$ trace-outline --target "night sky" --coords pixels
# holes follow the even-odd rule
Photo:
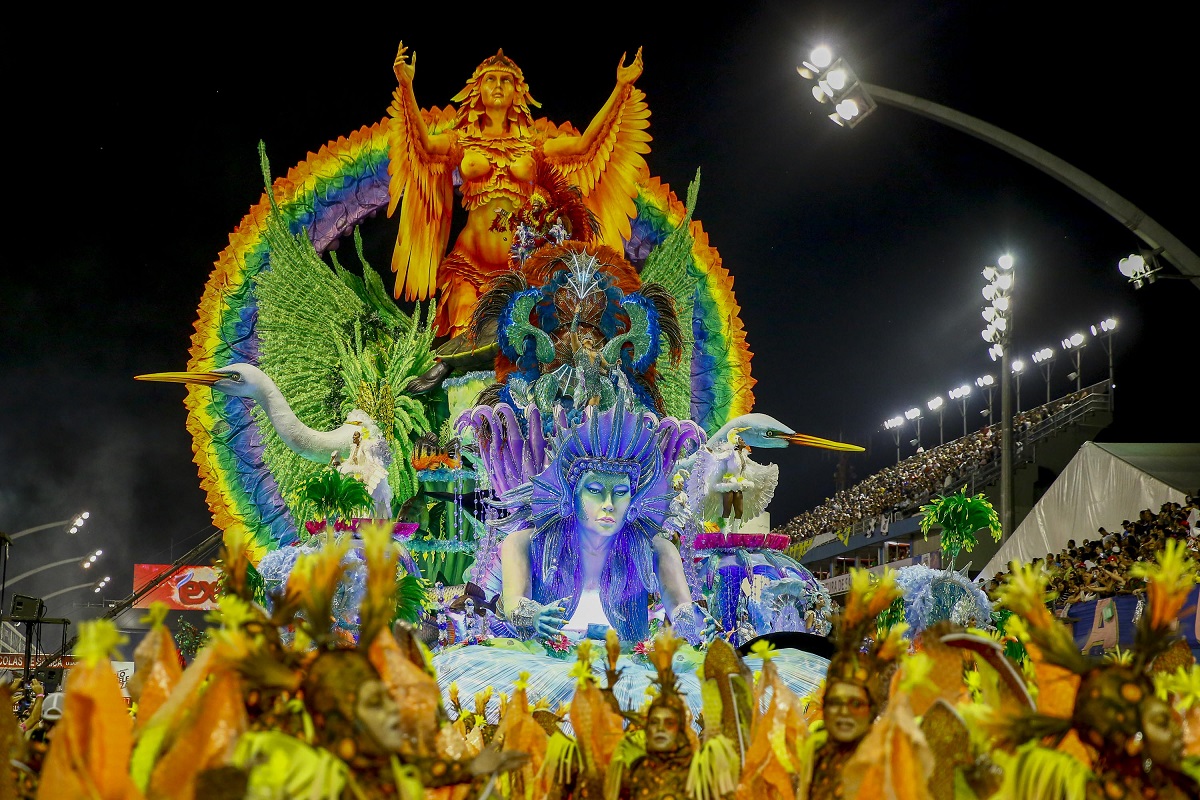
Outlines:
[[[111,600],[129,593],[132,562],[166,563],[200,540],[212,524],[192,461],[180,386],[134,383],[135,373],[185,369],[189,338],[206,278],[228,235],[263,191],[255,147],[263,140],[277,177],[324,143],[384,117],[395,84],[390,65],[400,39],[418,54],[415,88],[421,106],[445,105],[480,62],[501,46],[521,67],[544,116],[584,127],[611,91],[619,56],[644,45],[645,72],[639,81],[652,111],[650,169],[682,195],[697,166],[703,171],[697,214],[732,275],[754,358],[757,407],[803,432],[867,445],[854,464],[860,478],[895,459],[894,444],[882,421],[994,369],[981,338],[982,268],[1007,251],[1016,258],[1015,351],[1022,358],[1108,316],[1116,317],[1117,421],[1100,436],[1106,441],[1195,441],[1196,286],[1165,279],[1135,292],[1115,266],[1141,242],[1118,221],[1053,179],[985,143],[905,111],[884,106],[852,131],[831,124],[794,68],[820,42],[846,57],[864,80],[943,104],[1026,138],[1107,185],[1198,250],[1196,187],[1200,167],[1187,97],[1196,80],[1190,18],[1155,0],[1106,18],[1096,6],[1062,18],[1046,3],[745,3],[707,19],[677,3],[671,18],[639,16],[632,5],[549,6],[430,4],[430,14],[363,6],[329,7],[324,16],[207,17],[196,9],[184,23],[102,16],[52,20],[27,28],[39,57],[19,66],[9,86],[9,245],[0,283],[0,530],[13,532],[89,509],[93,519],[77,538],[56,530],[24,537],[13,548],[9,577],[51,561],[105,548],[102,572],[114,578]],[[796,447],[768,454],[781,468],[781,487],[771,510],[776,525],[832,494],[835,456]],[[47,571],[8,590],[41,596],[88,578],[72,566]],[[365,228],[372,264],[386,273],[394,224],[380,217]],[[76,605],[100,597],[86,590],[51,600],[49,615],[84,618],[101,612]],[[1083,383],[1102,380],[1107,360],[1097,344],[1082,351]],[[1045,398],[1045,381],[1033,370],[1022,381],[1023,408]],[[1074,388],[1062,359],[1051,377],[1055,397]],[[955,405],[944,417],[948,436],[963,425]],[[924,444],[936,445],[936,418],[926,414]],[[974,429],[984,402],[977,392],[968,411]]]

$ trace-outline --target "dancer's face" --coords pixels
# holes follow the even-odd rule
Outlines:
[[[646,752],[657,753],[672,753],[680,747],[680,737],[685,735],[682,731],[682,721],[677,713],[669,707],[657,706],[650,710],[646,720],[645,737]]]
[[[843,682],[836,682],[829,687],[826,693],[823,712],[826,725],[830,738],[840,743],[845,744],[857,741],[865,735],[870,725],[872,715],[868,696],[866,690],[859,686]]]
[[[359,690],[355,711],[361,725],[383,752],[395,752],[400,750],[404,743],[404,735],[399,710],[382,681],[370,680],[363,683]]]
[[[628,476],[624,474],[589,471],[583,474],[577,486],[575,512],[584,531],[603,537],[611,537],[621,530],[631,502],[631,488]]]

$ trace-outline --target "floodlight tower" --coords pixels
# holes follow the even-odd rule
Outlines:
[[[1082,332],[1077,332],[1065,338],[1061,342],[1061,346],[1064,351],[1074,351],[1074,362],[1075,370],[1073,374],[1075,379],[1076,388],[1076,392],[1080,391],[1082,387],[1081,364],[1081,354],[1082,350],[1087,344],[1086,337]]]
[[[913,407],[904,413],[905,418],[910,421],[915,421],[915,439],[911,441],[917,449],[921,449],[921,434],[920,430],[922,413],[919,407]]]
[[[976,386],[982,389],[986,389],[988,394],[988,405],[986,411],[988,418],[988,423],[989,427],[994,424],[993,415],[993,395],[995,387],[995,379],[992,375],[988,374],[979,377],[975,380]]]
[[[1016,408],[1016,412],[1019,416],[1021,412],[1020,391],[1021,375],[1025,367],[1024,361],[1020,359],[1013,359],[1011,366],[1011,370],[1015,378],[1016,390],[1015,394]]]
[[[971,387],[965,384],[952,390],[947,394],[951,400],[958,400],[960,403],[960,407],[963,424],[963,437],[967,436],[967,406],[968,398],[971,392]]]
[[[936,411],[938,415],[939,427],[939,445],[944,444],[944,428],[943,424],[944,404],[943,398],[939,395],[928,401],[927,406],[930,411]]]
[[[1117,326],[1117,321],[1113,318],[1107,318],[1099,323],[1091,326],[1090,329],[1093,337],[1098,339],[1104,348],[1108,359],[1108,384],[1109,406],[1110,412],[1114,406],[1113,402],[1115,393],[1114,355],[1114,344],[1112,340]]]
[[[1033,362],[1039,366],[1045,378],[1046,390],[1046,404],[1048,405],[1051,401],[1051,388],[1050,377],[1053,369],[1055,353],[1052,348],[1047,347],[1037,351],[1032,356]]]
[[[1015,280],[1012,255],[1005,254],[998,259],[996,267],[988,266],[982,272],[987,284],[981,292],[990,305],[984,308],[982,315],[987,324],[981,335],[990,345],[988,352],[993,361],[1000,361],[1001,425],[1001,487],[1000,518],[1004,537],[1011,536],[1013,529],[1013,502],[1012,494],[1013,472],[1013,438],[1012,377],[1010,345],[1012,334],[1012,296]]]
[[[897,465],[901,461],[900,438],[900,430],[904,423],[904,418],[898,415],[885,421],[884,425],[885,429],[892,432],[896,447],[896,451]]]

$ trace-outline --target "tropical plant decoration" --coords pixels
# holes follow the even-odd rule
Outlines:
[[[357,517],[371,517],[374,512],[374,501],[362,480],[352,475],[343,474],[332,467],[327,467],[305,484],[301,491],[299,500],[307,519],[323,520],[332,523],[338,520],[348,520]]]
[[[991,533],[993,540],[999,541],[1002,531],[998,513],[983,493],[968,497],[965,486],[956,493],[936,498],[920,508],[924,515],[919,524],[922,533],[927,541],[929,530],[935,525],[941,526],[942,530],[940,545],[942,550],[949,558],[948,569],[953,569],[955,560],[961,551],[971,552],[978,541],[976,532],[985,528]]]

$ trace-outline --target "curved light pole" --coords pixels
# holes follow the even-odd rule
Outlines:
[[[1044,172],[1088,199],[1123,224],[1151,248],[1154,255],[1161,255],[1178,268],[1195,286],[1200,287],[1200,257],[1163,227],[1130,202],[1092,177],[1054,155],[1011,133],[974,117],[927,100],[880,86],[860,81],[843,58],[835,58],[826,46],[814,51],[809,62],[797,68],[799,75],[817,81],[813,93],[818,101],[832,103],[837,111],[829,117],[843,127],[853,127],[875,109],[878,102],[901,108],[941,123],[982,140]],[[840,75],[840,81],[830,80]]]
[[[99,591],[98,587],[102,586],[105,582],[98,583],[94,581],[89,581],[61,589],[49,594],[42,598],[44,602],[64,594],[91,587]]]
[[[83,511],[73,517],[28,528],[8,535],[9,540],[14,541],[30,534],[58,527],[62,527],[70,533],[75,534],[86,522],[90,517],[90,512]]]
[[[81,564],[84,569],[90,568],[102,554],[103,550],[98,550],[93,553],[85,554],[79,557],[69,558],[43,565],[34,569],[25,572],[8,581],[8,585],[10,586],[24,579],[49,569],[73,563]]]

